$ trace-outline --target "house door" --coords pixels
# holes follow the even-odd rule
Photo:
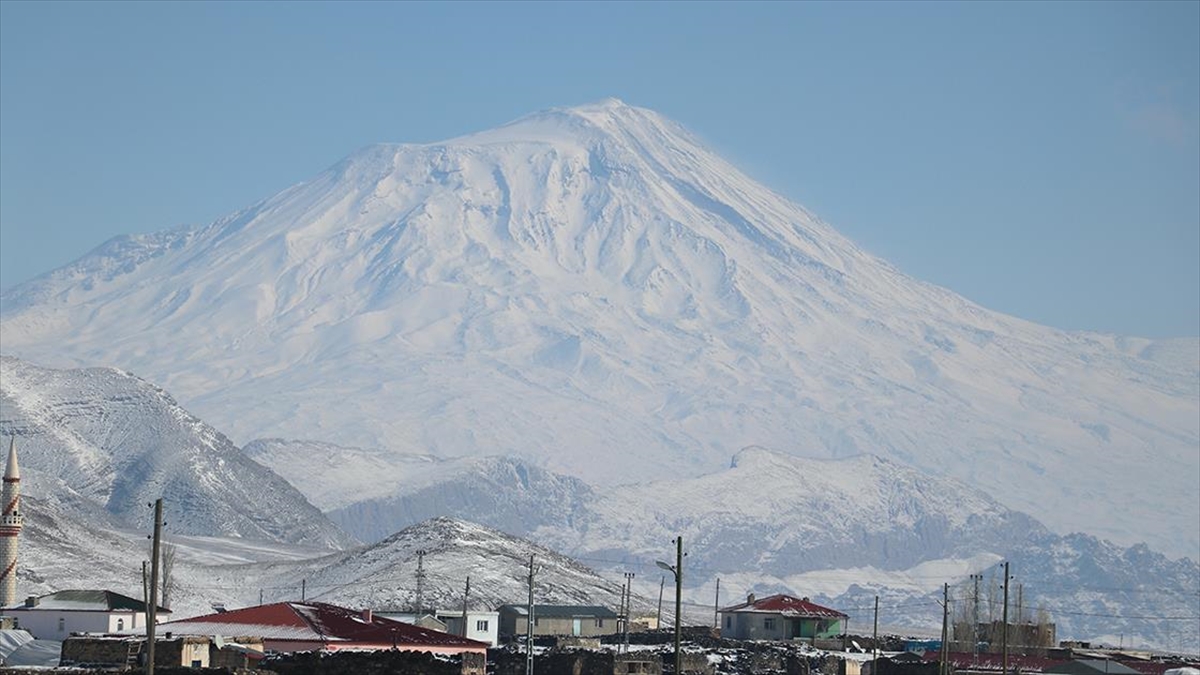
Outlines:
[[[573,629],[572,636],[580,636],[582,631],[582,619],[576,617],[573,621]]]

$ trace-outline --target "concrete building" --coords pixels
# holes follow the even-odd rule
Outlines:
[[[65,590],[38,597],[30,597],[24,603],[3,608],[3,614],[13,619],[16,626],[27,631],[36,638],[61,641],[73,633],[117,633],[144,629],[146,622],[146,605],[140,600],[107,590]],[[160,607],[158,611],[159,616],[168,615],[170,610]]]
[[[6,468],[3,478],[3,487],[0,499],[3,503],[3,510],[0,516],[0,570],[0,607],[5,607],[17,603],[16,573],[19,536],[24,523],[20,508],[20,478],[14,437],[10,437],[10,445]]]
[[[757,600],[752,593],[744,603],[720,609],[722,637],[736,639],[784,640],[802,639],[811,642],[817,639],[829,638],[841,634],[847,614],[812,603],[808,599],[779,594]]]
[[[618,629],[618,615],[607,607],[597,606],[559,605],[534,605],[534,636],[589,636],[615,634]],[[527,606],[511,604],[498,607],[500,639],[508,639],[526,635],[528,623]]]
[[[375,614],[407,623],[444,631],[453,635],[463,636],[469,639],[485,642],[494,647],[499,645],[499,613],[495,611],[468,610],[466,617],[466,630],[464,634],[464,620],[462,610],[438,610],[418,615],[414,612],[395,610],[377,610]],[[427,621],[433,618],[440,626]]]
[[[178,635],[221,636],[256,636],[261,638],[266,650],[286,653],[299,651],[380,650],[422,651],[438,654],[480,654],[486,657],[487,643],[417,626],[376,615],[370,610],[356,610],[318,602],[283,602],[216,613],[162,624],[157,630]]]

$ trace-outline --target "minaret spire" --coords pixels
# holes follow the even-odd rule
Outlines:
[[[10,437],[10,446],[6,469],[3,478],[2,498],[3,511],[0,515],[0,607],[11,606],[17,602],[16,585],[16,572],[19,535],[23,525],[23,517],[20,510],[20,478],[14,436]]]

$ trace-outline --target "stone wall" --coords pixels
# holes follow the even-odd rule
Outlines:
[[[362,652],[346,651],[331,653],[309,652],[275,655],[265,658],[261,667],[282,675],[342,675],[348,673],[359,675],[389,675],[393,673],[404,673],[408,675],[486,675],[486,657],[482,654],[466,654],[453,656],[435,655],[423,652],[386,650]]]

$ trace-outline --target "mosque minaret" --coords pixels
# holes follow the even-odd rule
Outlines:
[[[20,512],[20,479],[15,444],[15,436],[10,441],[10,446],[6,469],[3,478],[3,488],[2,493],[3,511],[0,517],[0,564],[2,568],[0,575],[0,607],[11,606],[17,602],[16,575],[19,536],[23,525],[23,517]]]

